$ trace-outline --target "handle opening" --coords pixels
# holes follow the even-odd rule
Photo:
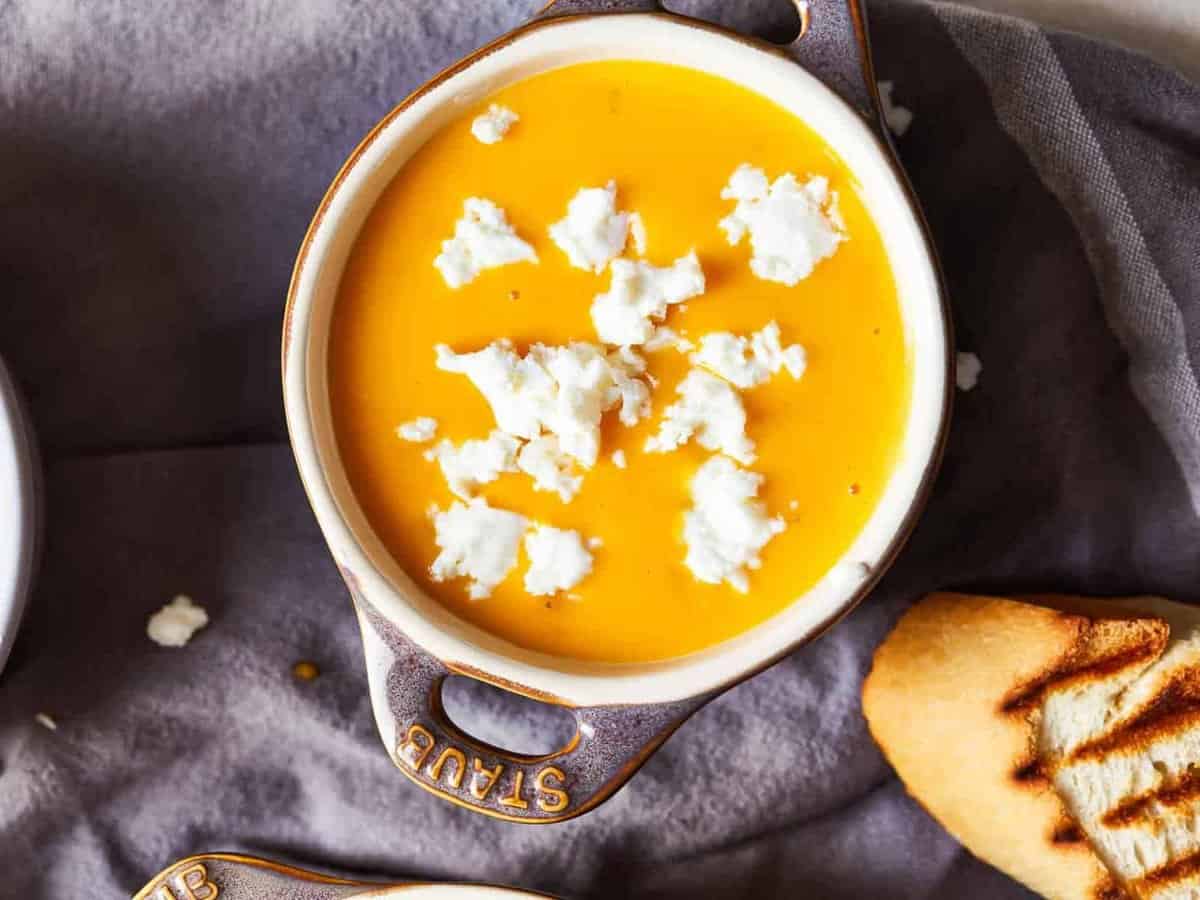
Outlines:
[[[802,0],[792,0],[786,3],[779,0],[758,0],[751,4],[725,4],[717,5],[699,0],[663,0],[663,8],[674,14],[709,22],[734,31],[747,31],[744,27],[747,22],[754,22],[754,27],[748,33],[755,37],[785,46],[800,38],[804,30],[806,13],[801,14],[801,8],[807,9],[807,3]]]
[[[434,689],[441,710],[449,724],[456,729],[464,740],[486,747],[498,749],[513,756],[540,759],[558,755],[570,748],[578,738],[579,724],[571,710],[538,701],[463,675],[449,674]]]

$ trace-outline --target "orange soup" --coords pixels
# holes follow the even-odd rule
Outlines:
[[[893,277],[877,230],[864,208],[854,178],[835,152],[801,121],[759,94],[694,70],[653,63],[614,61],[569,66],[508,86],[436,134],[406,165],[382,195],[357,238],[339,290],[330,342],[329,384],[340,457],[366,517],[391,553],[424,590],[459,616],[522,647],[576,659],[619,662],[669,659],[716,644],[760,623],[800,597],[839,561],[865,524],[884,490],[901,442],[910,393],[908,352]],[[590,311],[594,296],[609,289],[610,273],[576,269],[547,233],[579,189],[616,183],[619,209],[640,213],[647,235],[645,260],[663,267],[694,249],[707,279],[704,294],[670,307],[664,323],[694,342],[713,330],[748,335],[775,321],[785,341],[805,348],[808,368],[798,380],[781,371],[759,386],[740,391],[757,456],[748,467],[764,477],[758,499],[787,525],[761,551],[761,567],[748,570],[749,590],[699,582],[684,564],[683,516],[692,504],[690,480],[712,453],[693,441],[668,454],[644,450],[692,363],[687,353],[670,348],[644,353],[653,386],[651,415],[630,428],[611,410],[602,418],[600,455],[571,502],[534,487],[525,473],[504,473],[477,491],[491,505],[595,539],[592,572],[568,592],[534,597],[522,584],[527,552],[486,598],[470,599],[465,579],[433,580],[429,568],[438,553],[430,508],[447,509],[455,500],[425,444],[399,439],[396,427],[422,416],[438,421],[437,440],[484,438],[497,426],[492,408],[468,378],[437,368],[434,346],[442,343],[463,354],[507,337],[519,353],[536,343],[598,342]],[[732,246],[717,225],[735,205],[720,196],[733,171],[747,162],[770,175],[827,176],[848,238],[795,287],[761,279],[751,271],[748,241]],[[470,283],[452,290],[433,264],[471,196],[491,199],[539,258],[484,270]],[[492,102],[514,110],[521,118],[501,141],[487,145],[472,136],[471,124]]]

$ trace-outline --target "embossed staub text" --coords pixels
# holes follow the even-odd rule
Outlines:
[[[436,788],[462,793],[464,788],[474,805],[489,806],[506,815],[527,815],[532,805],[545,814],[557,814],[566,810],[570,803],[569,793],[565,788],[566,774],[555,765],[544,765],[534,771],[501,762],[489,766],[480,757],[448,743],[439,747],[432,731],[421,723],[412,723],[397,747],[396,756],[399,764]]]
[[[149,895],[149,900],[215,900],[221,895],[217,884],[210,878],[206,865],[197,861],[170,873]]]

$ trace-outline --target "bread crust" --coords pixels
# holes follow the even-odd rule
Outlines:
[[[1075,597],[1039,596],[1026,602],[1003,598],[944,593],[929,595],[909,610],[880,647],[863,688],[863,708],[870,730],[913,797],[971,852],[1047,897],[1057,900],[1116,900],[1127,895],[1104,866],[1054,790],[1036,746],[1038,718],[1045,693],[1069,685],[1143,669],[1164,653],[1171,627],[1160,617],[1142,614],[1131,604]]]

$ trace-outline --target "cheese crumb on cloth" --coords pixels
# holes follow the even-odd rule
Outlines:
[[[147,635],[153,642],[165,647],[183,647],[189,642],[196,632],[208,624],[209,617],[205,609],[197,605],[187,595],[177,595],[173,600],[151,616],[147,623]]]

